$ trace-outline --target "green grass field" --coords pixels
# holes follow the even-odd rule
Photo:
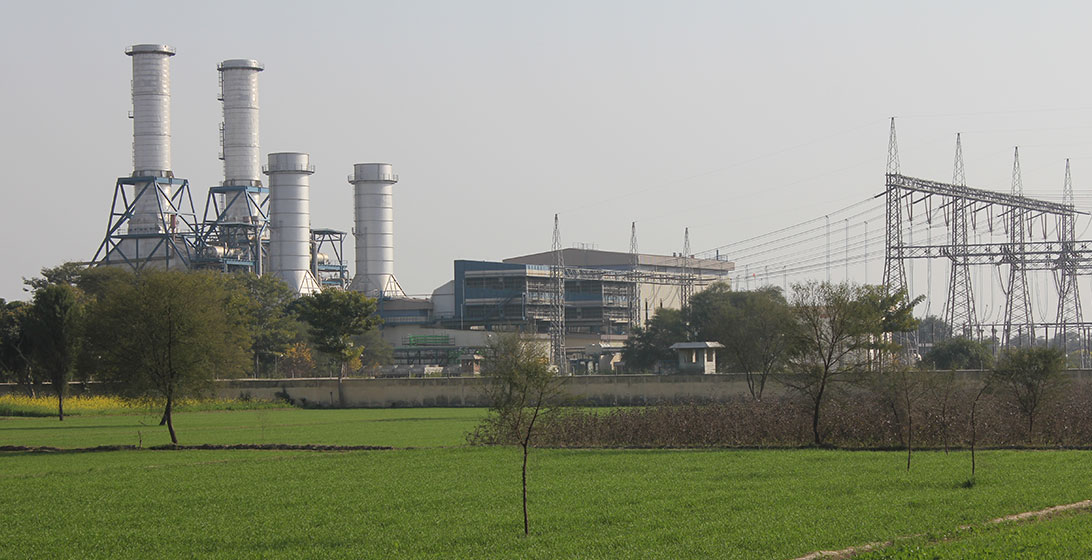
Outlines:
[[[929,539],[925,538],[911,539],[886,549],[856,556],[861,560],[936,559],[999,558],[1033,560],[1044,558],[1092,558],[1092,539],[1087,538],[1092,532],[1092,515],[1085,513],[1076,515],[1066,515],[1045,522],[1011,523],[965,531],[949,536],[949,540]]]
[[[483,409],[455,408],[316,410],[282,408],[174,414],[174,423],[181,445],[212,444],[271,443],[416,447],[465,445],[465,435],[486,415]],[[141,439],[144,446],[169,444],[170,440],[165,427],[158,426],[161,413],[154,414],[68,417],[63,422],[54,417],[33,418],[19,417],[0,417],[0,445],[47,446],[68,448],[107,445],[137,445]]]
[[[285,410],[179,413],[178,426],[181,443],[316,443],[391,445],[403,448],[389,451],[319,452],[285,451],[126,451],[83,453],[0,453],[0,544],[0,558],[146,558],[150,557],[289,558],[429,557],[434,558],[791,558],[822,549],[835,549],[907,535],[949,535],[959,526],[1092,497],[1091,451],[993,451],[980,453],[977,485],[964,489],[969,459],[967,453],[917,452],[913,472],[906,473],[903,453],[808,450],[581,450],[541,449],[532,451],[530,475],[531,538],[522,537],[518,449],[462,447],[463,435],[485,412],[479,409]],[[961,532],[956,541],[933,543],[927,538],[903,542],[870,558],[960,558],[997,550],[996,557],[1071,557],[1069,545],[1081,555],[1092,515],[1076,514],[1049,521]],[[64,420],[37,418],[0,419],[0,445],[50,445],[69,448],[135,442],[135,427],[145,420],[145,445],[167,441],[152,417],[99,416]]]

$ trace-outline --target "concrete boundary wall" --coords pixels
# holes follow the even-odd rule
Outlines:
[[[343,380],[340,387],[336,378],[222,380],[217,382],[216,395],[221,398],[248,398],[260,400],[288,399],[298,405],[318,407],[333,407],[342,406],[379,408],[398,407],[467,407],[488,406],[482,391],[483,379],[476,377],[428,378],[392,379],[349,378]],[[714,374],[710,375],[603,375],[570,377],[565,380],[566,390],[580,402],[590,405],[611,406],[650,404],[666,402],[718,401],[749,396],[745,374]],[[789,390],[772,376],[765,387],[764,397],[776,398]],[[94,383],[86,385],[74,383],[71,394],[96,394],[104,392],[105,387]],[[1075,382],[1092,383],[1092,370],[1070,370],[1064,375]],[[962,371],[956,373],[958,382],[977,381],[985,375],[985,371]],[[13,384],[0,384],[0,394],[21,392],[22,388]]]
[[[482,391],[483,379],[474,377],[458,378],[370,379],[345,379],[339,393],[337,380],[332,378],[273,380],[230,380],[218,382],[218,396],[225,398],[248,397],[258,399],[288,398],[304,406],[338,406],[339,398],[344,398],[344,407],[461,407],[488,406]],[[745,374],[714,374],[710,375],[599,375],[566,377],[565,388],[580,403],[596,406],[618,406],[651,404],[669,402],[719,401],[750,396]],[[791,390],[770,376],[763,393],[764,398],[775,398],[786,394]],[[1092,383],[1092,370],[1070,370],[1063,375],[1077,382]],[[956,373],[957,382],[974,382],[985,376],[986,371],[961,371]]]

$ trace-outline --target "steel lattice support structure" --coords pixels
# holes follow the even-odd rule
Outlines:
[[[900,166],[894,118],[891,118],[887,168],[888,187],[885,193],[886,207],[886,228],[885,245],[888,256],[904,245],[902,234],[906,226],[903,220],[903,204],[907,204],[908,216],[912,208],[913,194],[897,188],[892,188],[892,178],[899,176]],[[883,285],[888,293],[903,293],[909,295],[905,260],[900,258],[885,258]],[[918,355],[917,332],[904,333],[903,341],[905,360],[913,363],[913,357]]]
[[[630,262],[632,271],[628,279],[631,283],[629,298],[630,332],[636,327],[644,325],[641,318],[641,299],[640,286],[637,279],[637,273],[639,266],[639,256],[636,223],[632,221],[631,226],[630,255]]]
[[[952,198],[951,210],[949,215],[950,237],[950,274],[947,300],[945,304],[944,319],[954,332],[968,338],[973,337],[978,331],[969,265],[966,250],[969,240],[968,231],[967,200],[961,197]],[[966,187],[963,157],[960,137],[957,133],[955,159],[953,177],[953,185]]]
[[[350,281],[344,250],[344,243],[349,233],[344,231],[329,229],[311,229],[312,257],[312,273],[324,288],[331,287],[342,289],[348,289]]]
[[[198,227],[188,180],[171,177],[146,176],[119,178],[116,183],[106,234],[92,261],[92,265],[124,265],[136,270],[147,268],[189,268],[196,253],[195,248]]]
[[[953,184],[948,184],[900,175],[894,128],[892,123],[885,191],[887,228],[884,283],[889,290],[906,289],[906,260],[944,258],[952,265],[944,317],[960,335],[982,337],[984,328],[1002,332],[1001,345],[1022,344],[1036,339],[1038,326],[1048,335],[1052,332],[1070,348],[1072,338],[1079,337],[1083,348],[1092,329],[1092,324],[1083,321],[1076,279],[1079,273],[1092,273],[1092,241],[1075,240],[1075,218],[1078,213],[1073,206],[1072,188],[1067,161],[1066,185],[1062,204],[1024,197],[1018,154],[1014,158],[1012,191],[1007,194],[967,187],[964,178],[961,143],[957,136],[957,151]],[[983,265],[1008,268],[1004,323],[980,324],[975,314],[970,268]],[[942,209],[948,219],[949,237],[947,244],[904,244],[902,234],[907,225],[903,215],[912,215],[915,206],[924,204]],[[1028,290],[1028,271],[1054,271],[1058,292],[1057,320],[1034,317]],[[1001,243],[969,243],[971,226],[979,213],[1003,219],[1008,239]],[[1054,220],[1058,226],[1058,240],[1045,240],[1047,220]],[[1032,227],[1039,220],[1043,225],[1043,240],[1032,239]]]
[[[242,271],[252,272],[260,276],[264,271],[264,265],[268,258],[264,241],[268,241],[269,220],[268,215],[268,188],[258,185],[236,185],[232,186],[214,186],[209,189],[201,228],[197,237],[195,267],[217,269],[225,272]]]
[[[1079,256],[1076,249],[1075,234],[1076,221],[1073,213],[1063,217],[1060,227],[1063,237],[1060,257],[1055,275],[1058,294],[1057,320],[1060,325],[1063,339],[1061,343],[1067,355],[1074,349],[1081,348],[1081,366],[1088,367],[1088,343],[1087,328],[1077,337],[1079,341],[1073,341],[1069,327],[1081,324],[1083,317],[1077,282],[1077,263]],[[1073,206],[1074,200],[1069,160],[1066,159],[1063,193],[1063,203]]]
[[[556,262],[550,269],[551,285],[553,289],[549,334],[550,338],[551,360],[560,375],[566,375],[568,371],[565,344],[566,329],[565,324],[565,268],[562,248],[558,215],[555,213],[552,249],[555,254]]]
[[[1012,250],[1008,252],[1006,261],[1009,267],[1009,281],[1006,293],[1006,299],[1003,334],[1003,339],[1007,344],[1011,344],[1014,325],[1022,328],[1017,339],[1017,345],[1023,346],[1027,335],[1028,346],[1033,344],[1035,339],[1035,327],[1028,290],[1027,271],[1025,262],[1028,231],[1026,218],[1027,210],[1019,205],[1008,208],[1010,244]],[[1018,152],[1017,148],[1014,152],[1014,160],[1012,176],[1012,195],[1024,198]]]
[[[684,234],[684,243],[682,255],[682,263],[683,277],[680,286],[680,309],[686,309],[693,294],[694,286],[694,282],[690,264],[691,254],[691,250],[689,234],[689,229],[685,227]]]

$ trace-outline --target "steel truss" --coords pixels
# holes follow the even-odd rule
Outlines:
[[[189,268],[196,253],[196,240],[199,229],[188,180],[171,177],[125,177],[117,179],[105,237],[91,260],[93,266],[122,265],[137,270],[148,268]],[[154,207],[154,218],[144,223],[134,223],[134,216],[145,221]],[[154,204],[149,203],[148,199],[154,199]]]
[[[197,240],[195,267],[219,269],[225,272],[246,271],[262,275],[267,256],[264,240],[268,239],[269,226],[268,211],[268,188],[260,186],[214,186],[209,189],[202,224]]]
[[[312,272],[319,281],[323,287],[334,287],[347,290],[350,282],[347,266],[344,255],[344,243],[348,233],[343,231],[328,229],[317,229],[311,231],[312,253]],[[330,260],[323,261],[319,255],[326,255]]]
[[[943,317],[957,334],[978,338],[995,335],[1000,328],[1002,346],[1034,343],[1038,329],[1063,345],[1067,352],[1077,348],[1082,349],[1082,364],[1087,360],[1092,323],[1083,321],[1076,279],[1079,274],[1092,274],[1092,241],[1075,240],[1075,217],[1080,213],[1074,207],[1068,160],[1062,204],[1024,197],[1017,151],[1014,158],[1012,192],[1008,194],[967,187],[963,178],[962,149],[958,135],[954,181],[950,184],[910,177],[899,173],[894,124],[892,120],[885,193],[887,229],[884,284],[891,291],[907,288],[906,263],[911,259],[945,258],[952,265]],[[970,276],[970,266],[1006,266],[1008,285],[1002,287],[1006,297],[1004,323],[980,324],[975,314]],[[1026,274],[1032,270],[1053,271],[1058,292],[1057,316],[1052,320],[1033,317]],[[949,232],[947,244],[922,244],[904,243],[903,236],[915,212],[931,216],[938,210],[943,213]],[[989,219],[1002,218],[1008,237],[1005,243],[970,243],[968,232],[982,213]],[[1035,225],[1041,225],[1045,238],[1048,222],[1056,225],[1057,240],[1031,240]]]

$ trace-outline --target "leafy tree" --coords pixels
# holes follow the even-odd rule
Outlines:
[[[238,274],[230,277],[228,281],[228,287],[239,296],[234,298],[234,302],[244,319],[249,337],[254,369],[253,376],[259,376],[263,361],[268,364],[277,355],[282,353],[297,339],[298,323],[296,319],[288,310],[289,305],[295,300],[296,294],[286,283],[273,275],[267,274],[260,277],[252,274]]]
[[[57,398],[59,420],[64,421],[63,401],[68,389],[82,341],[82,331],[84,306],[78,289],[68,284],[49,284],[37,289],[27,316],[26,329],[31,341],[31,363],[49,379],[53,391]]]
[[[360,360],[362,367],[376,367],[393,363],[393,346],[382,338],[379,330],[375,329],[370,329],[359,335],[354,338],[354,343],[358,346],[364,349],[360,356]]]
[[[482,372],[487,380],[485,387],[491,406],[491,417],[488,421],[498,433],[498,439],[502,442],[517,442],[522,448],[522,499],[525,536],[529,534],[529,523],[527,503],[527,469],[529,450],[536,434],[536,425],[540,418],[563,404],[562,378],[550,370],[548,356],[543,345],[515,334],[506,334],[492,340],[487,349]]]
[[[929,315],[920,320],[917,330],[918,341],[925,347],[931,348],[940,343],[949,339],[953,336],[953,330],[951,326],[940,317],[933,315]]]
[[[769,375],[784,368],[791,340],[789,334],[793,327],[793,314],[778,288],[766,288],[754,291],[732,292],[727,284],[716,283],[692,297],[688,310],[692,327],[700,339],[720,342],[726,349],[725,370],[745,372],[749,391],[753,399],[760,400]]]
[[[149,270],[132,276],[129,282],[116,282],[93,304],[88,329],[88,341],[95,364],[108,380],[114,381],[122,392],[135,396],[159,397],[165,400],[163,417],[173,443],[178,444],[172,416],[173,407],[180,398],[208,394],[217,375],[236,376],[244,370],[246,361],[246,340],[238,318],[230,314],[229,295],[219,274],[210,273]]]
[[[102,266],[81,270],[74,280],[74,285],[80,289],[89,299],[94,300],[107,293],[115,283],[132,282],[134,272],[129,267],[109,266]]]
[[[293,303],[292,309],[308,326],[308,333],[315,348],[320,352],[329,356],[340,365],[338,376],[339,400],[341,406],[345,406],[345,402],[342,382],[352,361],[358,358],[365,349],[354,341],[354,337],[362,334],[379,323],[379,319],[376,315],[376,300],[357,292],[337,290],[326,290],[315,294],[302,297]]]
[[[622,354],[627,371],[649,371],[662,362],[675,362],[675,354],[669,347],[676,342],[689,340],[688,330],[682,311],[661,307],[655,313],[646,327],[635,327]]]
[[[49,285],[64,284],[76,286],[81,276],[87,269],[85,265],[77,262],[66,262],[54,267],[45,267],[41,269],[41,276],[34,278],[23,278],[23,282],[25,286],[24,290],[35,292]]]
[[[280,362],[280,372],[283,377],[308,377],[314,374],[315,364],[310,347],[305,343],[301,342],[297,342],[286,349]]]
[[[877,342],[883,339],[883,333],[916,327],[911,314],[913,303],[906,303],[904,294],[887,295],[880,286],[865,286],[847,283],[834,284],[811,282],[793,285],[792,306],[796,321],[789,359],[793,372],[783,377],[783,383],[807,397],[812,407],[812,429],[815,445],[822,445],[819,423],[822,404],[833,384],[850,379],[870,366],[873,352],[879,348],[882,353],[889,349]]]
[[[23,385],[31,396],[35,395],[34,387],[37,380],[33,374],[33,369],[30,362],[30,342],[26,331],[27,321],[27,316],[30,306],[27,302],[19,301],[7,302],[0,298],[0,378]]]
[[[1032,444],[1034,422],[1043,405],[1060,387],[1062,383],[1061,373],[1065,366],[1065,354],[1058,349],[1045,347],[1024,347],[1020,348],[1009,348],[1003,351],[992,373],[992,381],[1025,418],[1028,430],[1028,442]]]
[[[989,345],[985,342],[975,341],[961,336],[950,338],[938,343],[922,358],[923,366],[941,370],[986,369],[992,368],[993,358]]]

